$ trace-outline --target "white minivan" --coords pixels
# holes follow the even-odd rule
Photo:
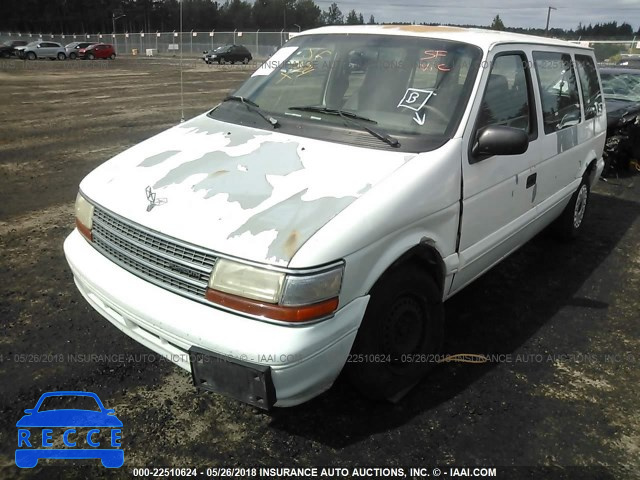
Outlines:
[[[80,292],[93,307],[124,333],[191,372],[196,388],[220,393],[265,409],[302,403],[328,389],[343,369],[359,391],[373,398],[392,398],[423,378],[443,340],[444,302],[551,223],[561,236],[571,238],[581,229],[591,189],[602,171],[606,121],[599,77],[592,49],[557,40],[492,31],[430,26],[342,26],[303,31],[261,65],[241,87],[212,110],[168,130],[120,154],[91,172],[82,182],[76,202],[76,227],[63,246]]]

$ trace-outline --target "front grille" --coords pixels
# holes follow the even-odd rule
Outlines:
[[[204,297],[211,271],[217,257],[213,254],[195,246],[184,243],[140,226],[96,206],[94,210],[92,233],[94,247],[112,261],[134,274],[150,282],[179,294],[195,298],[201,301]]]

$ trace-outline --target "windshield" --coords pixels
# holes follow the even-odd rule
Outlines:
[[[54,395],[44,399],[38,410],[40,412],[55,410],[61,410],[76,409],[96,411],[100,412],[101,410],[94,398],[82,395]]]
[[[424,151],[442,144],[453,135],[468,99],[470,90],[478,71],[481,53],[479,48],[463,43],[427,38],[384,35],[331,35],[297,36],[264,63],[234,94],[251,101],[282,122],[282,129],[286,131],[288,125],[293,125],[297,133],[325,139],[330,128],[332,140],[348,142],[354,139],[354,130],[364,135],[363,130],[347,118],[364,120],[367,125],[399,138],[405,150]],[[247,113],[237,102],[226,102],[211,113],[212,117],[239,123],[238,112]],[[262,122],[256,128],[270,128]],[[340,132],[352,132],[340,139]],[[383,143],[379,148],[390,148]]]
[[[640,102],[640,72],[636,73],[627,72],[613,73],[609,73],[601,72],[601,76],[603,91],[605,98],[613,99],[617,99]]]

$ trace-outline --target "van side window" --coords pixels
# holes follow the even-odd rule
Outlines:
[[[545,133],[549,134],[568,127],[578,124],[581,120],[580,102],[575,73],[570,55],[552,52],[534,52],[533,55],[541,98]]]
[[[585,117],[587,119],[593,118],[602,113],[602,98],[596,68],[592,58],[584,55],[576,55],[576,64],[584,103]]]
[[[492,125],[501,125],[521,129],[529,133],[532,132],[531,114],[528,89],[527,73],[525,69],[526,63],[524,54],[509,53],[494,58],[478,118],[477,129]]]

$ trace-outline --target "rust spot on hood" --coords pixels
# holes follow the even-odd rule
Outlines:
[[[300,236],[297,230],[293,230],[289,235],[286,240],[283,246],[283,249],[290,259],[295,254],[299,246]]]

